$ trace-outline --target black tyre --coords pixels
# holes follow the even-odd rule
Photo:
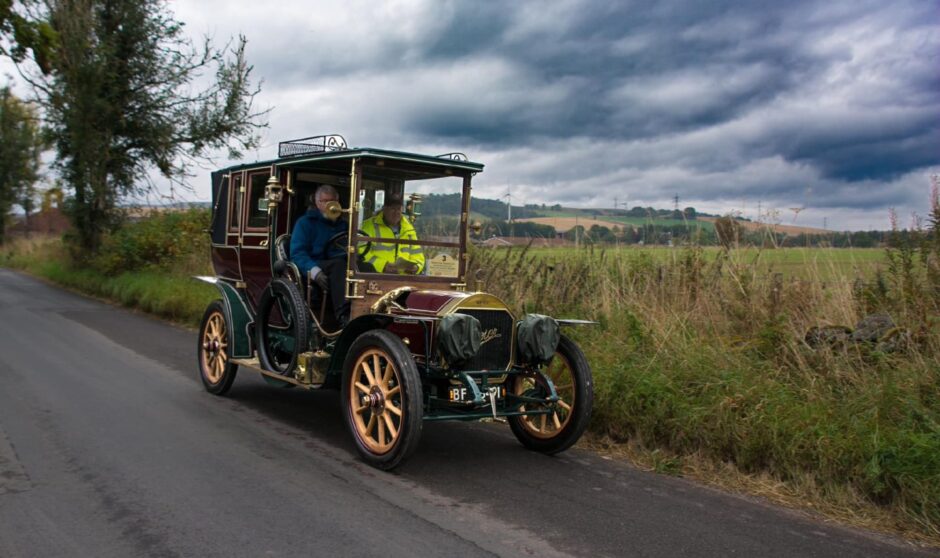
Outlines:
[[[296,285],[286,279],[274,279],[264,291],[259,302],[256,325],[256,346],[260,364],[264,369],[286,375],[291,375],[296,367],[298,355],[306,350],[309,337],[309,319],[301,293]]]
[[[399,337],[385,330],[372,330],[361,335],[353,343],[345,360],[342,393],[345,420],[361,457],[369,464],[380,469],[389,470],[397,466],[413,452],[419,441],[423,423],[422,388],[417,368],[412,355]]]
[[[551,414],[509,417],[509,422],[511,429],[519,441],[529,449],[547,454],[554,454],[565,450],[578,441],[589,423],[593,404],[593,383],[591,369],[581,349],[566,336],[562,335],[554,357],[541,371],[552,380],[560,400],[553,409],[549,406],[524,406],[521,410],[551,409]],[[545,398],[548,394],[547,387],[532,378],[517,376],[513,386],[513,393]]]
[[[197,346],[197,359],[202,382],[206,390],[216,395],[224,395],[231,387],[236,375],[238,367],[230,362],[231,330],[230,325],[227,321],[222,300],[216,300],[209,304],[201,321]]]

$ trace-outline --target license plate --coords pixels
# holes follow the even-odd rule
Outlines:
[[[452,402],[465,402],[473,400],[473,391],[464,386],[458,386],[448,388],[448,399]],[[480,390],[484,396],[484,401],[489,401],[490,398],[488,389],[494,389],[497,400],[503,399],[506,394],[506,390],[505,386],[491,386],[488,388],[483,388],[481,385]]]

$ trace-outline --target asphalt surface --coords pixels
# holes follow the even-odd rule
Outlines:
[[[266,385],[257,374],[242,371],[228,397],[215,397],[203,391],[195,364],[196,333],[63,291],[12,272],[0,269],[0,557],[111,556],[537,556],[938,556],[894,540],[826,524],[750,499],[723,494],[680,479],[656,475],[576,449],[551,458],[523,450],[505,426],[492,424],[427,423],[418,451],[396,473],[381,473],[360,463],[342,421],[338,393],[275,389]]]

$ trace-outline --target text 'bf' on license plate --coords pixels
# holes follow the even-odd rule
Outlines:
[[[450,387],[448,390],[448,399],[452,402],[458,402],[473,401],[473,392],[468,388],[464,386],[460,386],[458,387]],[[495,390],[496,399],[503,399],[506,394],[506,390],[505,386],[494,386],[486,387],[480,386],[479,388],[484,397],[484,401],[488,401],[490,397],[489,392],[490,388]]]

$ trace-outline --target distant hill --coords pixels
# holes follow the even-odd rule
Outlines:
[[[818,228],[759,222],[743,220],[739,219],[738,222],[748,231],[757,231],[769,229],[775,232],[791,235],[807,234],[808,235],[823,235],[832,233],[827,230]],[[702,217],[703,221],[714,223],[717,217]]]
[[[440,195],[432,194],[425,197],[420,209],[423,216],[430,217],[450,216],[459,215],[461,208],[461,193]],[[507,216],[507,204],[499,200],[495,200],[471,197],[471,211],[475,214],[493,220],[505,220]],[[512,219],[520,217],[536,217],[538,213],[523,207],[512,206]]]
[[[636,207],[630,210],[621,209],[567,208],[558,204],[551,206],[544,204],[528,204],[521,206],[513,205],[511,210],[513,221],[546,217],[551,218],[567,217],[576,218],[602,219],[616,223],[647,224],[651,221],[666,220],[682,221],[695,220],[697,216],[709,214],[699,213],[693,208],[686,208],[681,211]],[[460,212],[460,194],[431,194],[426,196],[422,204],[422,214],[429,217],[455,215]],[[471,197],[471,211],[475,214],[494,220],[507,220],[507,206],[505,201]]]

